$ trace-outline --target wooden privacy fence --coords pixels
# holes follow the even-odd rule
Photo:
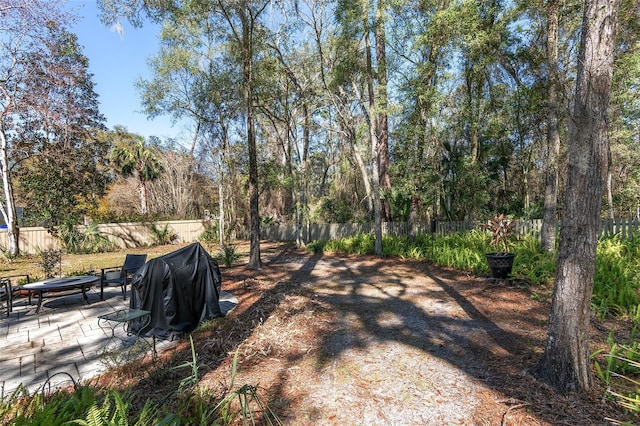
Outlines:
[[[345,224],[313,224],[304,228],[302,234],[305,241],[338,239],[364,233],[374,233],[374,223],[347,223]],[[480,226],[479,221],[471,224],[465,221],[432,221],[430,222],[419,222],[414,225],[414,233],[419,234],[435,233],[437,235],[445,235],[469,230]],[[602,219],[600,236],[619,235],[626,238],[640,232],[640,221],[636,218],[629,219]],[[296,230],[293,224],[274,224],[261,227],[261,238],[268,240],[281,241],[296,239]],[[382,235],[399,236],[405,236],[409,234],[410,226],[408,222],[386,222],[382,224]],[[516,228],[520,235],[530,234],[538,237],[542,226],[542,219],[533,220],[518,220]],[[559,231],[559,223],[555,227]]]
[[[118,246],[123,248],[136,247],[153,244],[154,238],[151,229],[152,224],[162,231],[165,227],[176,235],[179,242],[195,242],[205,229],[205,220],[186,220],[184,221],[161,221],[150,223],[115,223],[98,225],[98,233],[107,238]],[[55,250],[63,248],[61,242],[43,227],[21,227],[19,238],[19,246],[21,254],[37,254],[39,250]],[[7,248],[7,230],[3,228],[0,232],[0,245],[3,250]],[[77,229],[82,232],[87,228],[81,225]]]
[[[114,223],[98,225],[98,232],[122,248],[143,246],[153,244],[154,238],[151,229],[152,223]],[[374,232],[374,223],[344,223],[342,224],[313,224],[304,229],[303,237],[305,241],[338,239],[358,234]],[[20,231],[20,251],[24,254],[36,254],[40,250],[63,249],[61,242],[42,227],[22,227]],[[183,221],[166,221],[152,222],[158,229],[166,227],[177,236],[177,241],[185,243],[196,241],[206,228],[206,220],[185,220]],[[414,233],[419,234],[435,233],[439,236],[468,230],[479,226],[478,222],[470,226],[468,222],[433,221],[415,223]],[[601,221],[601,235],[605,236],[618,234],[623,237],[630,237],[640,231],[640,221],[636,218],[630,219],[606,219]],[[296,239],[295,225],[287,224],[264,225],[261,229],[261,239],[276,241],[291,241]],[[409,234],[410,228],[408,222],[387,222],[382,224],[383,235],[398,236],[405,236]],[[517,230],[521,235],[530,234],[538,236],[542,225],[542,220],[518,220]],[[0,248],[7,249],[6,229],[0,229]],[[79,230],[83,231],[87,227],[79,226]]]

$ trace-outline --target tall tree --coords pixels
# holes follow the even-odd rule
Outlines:
[[[640,88],[637,83],[640,79],[640,11],[636,0],[621,0],[617,36],[617,45],[612,86],[611,131],[611,160],[612,166],[609,173],[607,201],[610,214],[619,217],[635,217],[640,219],[640,148],[640,127],[638,123],[640,116]]]
[[[582,32],[578,60],[578,70],[569,144],[569,162],[564,214],[562,222],[554,288],[546,348],[543,357],[532,373],[562,393],[589,389],[591,385],[589,350],[590,311],[602,198],[607,174],[609,149],[608,124],[609,101],[613,69],[615,31],[618,14],[618,0],[586,0],[582,24]]]
[[[291,181],[291,193],[296,231],[296,243],[298,247],[304,246],[304,224],[309,221],[308,197],[309,175],[309,155],[311,148],[311,142],[313,122],[312,113],[317,107],[316,82],[317,72],[314,67],[312,52],[307,49],[294,49],[288,35],[282,35],[282,39],[275,43],[268,43],[278,62],[276,80],[266,85],[265,90],[277,96],[272,96],[269,106],[263,109],[263,114],[273,128],[282,148],[290,178],[284,181]],[[261,104],[266,106],[264,101],[269,98],[264,94]]]
[[[344,64],[350,66],[344,68],[345,74],[341,77],[352,83],[353,96],[360,105],[366,120],[368,131],[368,146],[369,150],[366,163],[362,164],[361,168],[370,171],[370,175],[364,172],[365,181],[371,188],[371,198],[370,203],[372,207],[374,220],[375,246],[374,252],[379,256],[382,252],[382,234],[381,230],[382,214],[382,204],[380,190],[380,168],[381,164],[380,125],[386,126],[387,122],[386,117],[386,69],[382,70],[381,65],[386,67],[386,49],[380,45],[386,41],[384,29],[385,13],[386,6],[384,2],[375,6],[366,1],[359,1],[343,0],[338,5],[336,16],[342,27],[342,42],[352,47],[354,53],[363,58],[344,58]],[[355,79],[362,76],[366,89],[366,96],[359,88]],[[382,72],[384,87],[380,87],[380,70]],[[379,109],[383,101],[385,112]],[[388,129],[384,128],[384,137],[388,135]],[[372,47],[371,36],[375,37],[375,42]],[[382,54],[382,58],[376,57],[375,53]],[[378,46],[377,52],[373,51]]]
[[[545,193],[541,237],[542,249],[551,252],[555,251],[556,218],[556,212],[558,191],[560,144],[558,100],[559,93],[558,56],[558,40],[559,24],[558,20],[559,6],[559,0],[549,0],[546,6],[546,31],[547,35],[546,46],[547,71],[548,75],[547,82],[547,151]]]
[[[392,189],[390,174],[389,127],[388,120],[388,111],[389,107],[388,94],[387,43],[386,29],[387,13],[387,2],[384,0],[378,0],[376,6],[376,10],[374,22],[374,35],[375,43],[376,67],[375,74],[377,78],[376,92],[377,104],[376,118],[377,122],[378,138],[378,148],[380,190],[385,196],[381,201],[381,220],[387,222],[392,221],[389,201],[386,197],[390,197]]]
[[[439,215],[440,185],[444,177],[438,174],[442,149],[442,138],[438,137],[437,113],[442,80],[452,43],[456,40],[457,26],[461,20],[458,6],[453,7],[449,1],[420,2],[415,8],[415,3],[409,1],[398,4],[394,10],[394,19],[391,26],[392,45],[410,46],[399,52],[400,59],[411,69],[406,78],[400,81],[401,92],[405,106],[406,116],[397,132],[398,137],[393,146],[394,168],[394,185],[393,190],[395,211],[404,211],[412,224],[418,220],[420,205],[426,205],[428,214]],[[395,212],[394,217],[404,217]]]
[[[147,182],[157,179],[163,170],[163,165],[155,154],[150,148],[146,146],[142,137],[137,135],[130,135],[131,139],[128,145],[117,146],[112,150],[111,159],[117,171],[125,177],[133,176],[137,179],[141,214],[145,216],[148,212],[147,201]]]
[[[238,72],[237,64],[223,57],[224,47],[219,44],[219,26],[194,20],[187,14],[174,14],[167,17],[160,34],[161,47],[158,53],[148,62],[152,72],[152,79],[140,79],[137,84],[142,94],[142,104],[146,113],[153,117],[162,114],[178,118],[190,118],[196,123],[190,154],[201,160],[198,164],[209,169],[211,176],[215,178],[218,186],[217,206],[218,210],[218,225],[220,244],[224,243],[226,224],[226,194],[231,193],[227,180],[230,175],[228,154],[231,142],[229,128],[242,125],[242,104],[237,98],[237,86],[235,79]],[[208,167],[209,156],[213,159],[215,166]]]
[[[134,25],[142,25],[144,15],[159,21],[168,16],[186,15],[199,25],[215,24],[223,32],[222,37],[228,42],[226,54],[228,58],[237,61],[240,66],[241,81],[240,86],[244,107],[246,140],[249,160],[248,173],[250,224],[250,250],[248,268],[261,269],[260,242],[259,193],[258,186],[258,160],[255,121],[255,83],[254,65],[257,44],[261,30],[264,29],[260,22],[261,16],[269,4],[270,0],[241,0],[237,2],[218,0],[210,2],[137,2],[133,4],[126,0],[101,0],[99,4],[102,14],[102,21],[108,24],[118,21],[119,17],[125,17]],[[210,17],[216,22],[209,22]]]
[[[58,1],[22,0],[0,0],[0,100],[0,172],[2,176],[3,193],[0,202],[0,210],[7,226],[7,250],[12,255],[17,255],[19,251],[19,231],[16,214],[13,183],[11,173],[16,164],[33,154],[34,142],[43,141],[54,134],[41,129],[49,127],[65,105],[61,98],[73,92],[74,88],[69,85],[65,75],[73,75],[79,62],[73,61],[45,61],[51,56],[51,39],[59,39],[59,33],[73,17],[62,12],[62,3]],[[37,129],[28,127],[31,123],[41,123]],[[55,99],[49,99],[48,95],[59,94]],[[24,143],[24,146],[16,147],[17,143]],[[28,134],[29,140],[23,137]]]
[[[103,118],[98,111],[98,99],[88,68],[88,59],[81,53],[76,36],[50,23],[50,36],[43,43],[46,50],[40,53],[33,53],[30,58],[31,78],[25,84],[29,108],[20,114],[21,127],[14,129],[14,148],[18,148],[25,154],[30,152],[34,155],[22,161],[16,171],[21,199],[26,202],[25,218],[57,225],[63,222],[78,223],[81,217],[98,204],[97,200],[105,191],[108,180],[106,163],[109,146],[108,142],[97,137],[97,131],[104,129]]]

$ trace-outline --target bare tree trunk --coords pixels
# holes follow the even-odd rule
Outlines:
[[[610,168],[607,175],[607,180],[606,189],[607,193],[608,209],[608,215],[610,219],[614,219],[613,195],[612,180],[612,174]]]
[[[303,148],[301,169],[300,176],[300,223],[297,231],[297,247],[305,247],[306,243],[304,236],[304,222],[309,220],[309,215],[307,193],[308,185],[309,151],[311,140],[311,120],[308,106],[306,102],[303,105],[304,122],[303,135]]]
[[[10,256],[14,257],[19,255],[19,231],[15,206],[12,183],[10,178],[7,142],[5,136],[4,127],[0,132],[0,171],[2,176],[4,203],[0,203],[0,210],[7,227],[7,250]]]
[[[544,250],[551,252],[555,251],[556,223],[556,214],[558,193],[560,142],[558,126],[558,40],[558,0],[550,0],[547,5],[547,52],[548,80],[547,137],[547,163],[544,206],[541,234],[541,245]]]
[[[600,220],[601,204],[608,168],[609,147],[607,118],[613,66],[614,32],[617,20],[618,0],[586,0],[579,54],[575,99],[568,156],[569,160],[565,210],[562,224],[552,304],[545,353],[539,364],[532,370],[533,374],[562,393],[588,390],[591,385],[589,354],[590,309],[595,269],[595,259]]]
[[[250,235],[250,248],[248,268],[253,269],[261,269],[260,238],[259,199],[257,155],[254,114],[253,95],[253,46],[252,41],[254,18],[248,10],[238,9],[239,14],[242,25],[242,32],[243,68],[244,98],[245,104],[249,161],[249,189]]]
[[[386,31],[385,27],[386,15],[386,0],[378,0],[377,7],[376,20],[374,32],[376,48],[377,71],[376,75],[378,80],[377,93],[378,108],[377,119],[379,154],[379,171],[380,185],[381,189],[388,198],[381,201],[381,210],[382,220],[386,222],[391,222],[391,213],[389,200],[391,192],[391,182],[389,172],[389,168],[390,160],[389,156],[388,127],[388,115],[387,76],[386,53]]]
[[[409,223],[408,242],[413,243],[415,239],[416,233],[416,227],[418,216],[419,199],[417,195],[413,195],[411,200],[411,204],[409,218]]]
[[[192,145],[191,146],[189,156],[193,157],[197,143],[198,138],[199,136],[201,125],[201,120],[197,118],[196,128],[193,137]]]
[[[140,179],[138,188],[140,201],[141,211],[141,215],[146,215],[148,211],[147,206],[147,197],[146,182],[144,179]]]
[[[259,210],[258,199],[259,201],[258,181],[257,158],[257,148],[256,143],[252,101],[250,85],[249,83],[245,89],[245,98],[247,102],[246,112],[247,110],[247,135],[249,151],[249,199],[250,221],[250,253],[248,267],[252,269],[261,269],[260,240],[260,231]]]
[[[382,238],[381,215],[380,184],[379,172],[380,168],[380,153],[378,143],[377,125],[376,99],[375,95],[373,70],[370,40],[366,15],[365,18],[365,27],[367,32],[364,37],[366,54],[368,101],[369,131],[371,152],[372,174],[371,178],[373,191],[374,221],[375,243],[374,252],[377,256],[382,254]]]
[[[362,176],[369,213],[374,210],[373,201],[373,190],[371,185],[371,181],[368,174],[366,165],[361,155],[358,151],[355,141],[352,144],[352,148],[355,161]]]
[[[220,246],[224,246],[225,227],[225,223],[224,216],[225,212],[224,201],[224,174],[221,174],[221,181],[218,186],[218,194],[219,198],[218,209],[218,221],[219,227],[218,225],[219,242]]]

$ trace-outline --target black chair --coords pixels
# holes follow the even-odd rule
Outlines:
[[[100,300],[104,300],[104,296],[103,294],[105,286],[119,286],[121,287],[124,299],[126,300],[126,287],[132,275],[145,264],[147,256],[146,254],[137,255],[135,254],[127,254],[123,265],[119,266],[103,268],[101,269],[100,292]]]
[[[0,302],[6,302],[6,309],[7,315],[8,317],[12,310],[12,304],[13,292],[10,280],[4,278],[0,279]]]
[[[19,285],[17,288],[12,286],[10,278],[25,277],[26,282],[24,283],[29,283],[29,275],[25,274],[23,275],[15,275],[7,276],[0,278],[0,302],[5,302],[6,306],[7,316],[9,316],[12,311],[13,307],[13,303],[14,293],[19,292]]]

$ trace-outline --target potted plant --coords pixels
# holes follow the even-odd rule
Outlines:
[[[509,218],[503,214],[499,214],[489,219],[482,227],[491,232],[492,236],[490,246],[497,247],[499,251],[485,254],[492,273],[492,277],[498,279],[505,279],[510,275],[512,268],[515,254],[509,253],[509,249],[512,239],[515,235],[516,225],[517,221]]]

